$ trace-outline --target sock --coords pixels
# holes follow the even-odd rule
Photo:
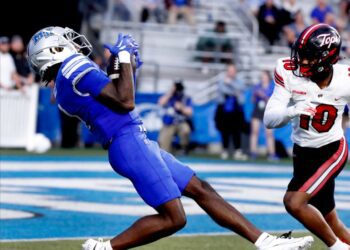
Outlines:
[[[265,240],[271,236],[271,235],[265,232],[263,232],[259,237],[255,243],[254,244],[255,246],[259,248]]]
[[[105,250],[113,250],[112,245],[111,247],[111,242],[109,241],[105,241],[107,242],[103,242],[103,244],[105,248]]]
[[[347,250],[349,249],[348,246],[337,238],[336,242],[330,247],[329,246],[329,250]]]

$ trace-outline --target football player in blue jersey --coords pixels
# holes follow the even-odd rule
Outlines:
[[[93,49],[85,37],[69,28],[53,27],[47,27],[34,34],[28,46],[28,59],[32,67],[41,77],[44,84],[53,87],[59,109],[72,116],[80,118],[94,134],[98,137],[104,148],[108,149],[109,161],[114,171],[130,180],[138,193],[146,203],[156,210],[156,214],[143,217],[138,220],[126,230],[107,242],[88,239],[82,246],[84,250],[96,250],[127,249],[149,243],[174,233],[186,225],[186,216],[180,197],[184,195],[193,199],[218,224],[235,232],[254,244],[259,249],[273,249],[277,250],[306,249],[311,245],[313,238],[309,236],[301,238],[277,237],[260,231],[232,206],[221,197],[207,182],[200,180],[190,168],[177,160],[170,154],[160,148],[156,142],[148,140],[141,119],[135,111],[134,92],[135,69],[141,65],[138,50],[138,45],[130,35],[119,34],[115,45],[106,47],[111,53],[106,73],[100,70],[88,57]]]

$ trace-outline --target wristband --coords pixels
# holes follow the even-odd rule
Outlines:
[[[125,51],[120,51],[118,54],[120,64],[121,63],[129,63],[130,65],[131,61],[131,57],[129,52]]]

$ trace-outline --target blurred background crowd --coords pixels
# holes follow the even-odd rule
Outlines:
[[[33,33],[46,26],[67,26],[85,35],[95,48],[91,58],[102,68],[106,68],[106,58],[103,48],[103,43],[113,43],[119,32],[132,34],[139,43],[144,64],[138,73],[137,82],[138,108],[152,139],[157,140],[164,149],[185,155],[195,153],[217,154],[223,159],[247,160],[265,157],[272,162],[284,157],[289,157],[291,144],[290,137],[290,127],[272,131],[265,129],[262,123],[263,114],[266,103],[273,90],[274,83],[271,77],[277,58],[290,56],[290,48],[302,30],[309,25],[322,22],[327,23],[337,28],[343,38],[342,51],[342,62],[349,63],[350,53],[350,0],[146,0],[76,0],[46,1],[40,0],[35,3],[34,9],[30,1],[8,1],[3,11],[10,10],[17,22],[8,21],[8,15],[1,15],[0,48],[0,98],[4,98],[8,92],[18,91],[25,98],[27,89],[39,81],[27,64],[25,52],[28,41]],[[40,89],[38,98],[36,131],[45,135],[55,147],[72,148],[82,147],[93,148],[100,147],[86,128],[75,118],[69,117],[55,108],[54,99],[48,90]],[[347,130],[347,120],[344,118],[344,129]],[[1,119],[2,126],[8,121]]]

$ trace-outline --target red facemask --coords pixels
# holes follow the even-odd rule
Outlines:
[[[312,76],[312,69],[311,71],[312,67],[310,66],[300,66],[300,73],[303,75],[301,76],[308,77]]]

